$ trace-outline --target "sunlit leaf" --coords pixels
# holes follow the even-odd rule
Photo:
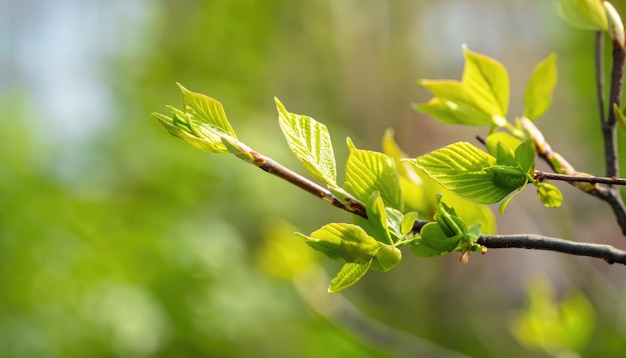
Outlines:
[[[393,244],[393,240],[390,232],[388,228],[386,211],[385,209],[385,205],[382,198],[378,192],[374,192],[369,200],[370,204],[367,209],[368,219],[363,218],[359,216],[354,216],[354,222],[361,227],[372,237],[378,241],[387,244]]]
[[[615,113],[616,118],[618,122],[622,128],[626,129],[626,121],[625,117],[623,113],[615,103],[613,105],[613,110]]]
[[[188,116],[190,124],[195,125],[199,125],[199,123],[205,123],[223,132],[228,134],[232,137],[237,138],[231,126],[226,117],[222,104],[218,101],[206,95],[194,92],[188,90],[180,84],[177,84],[182,93],[183,101],[183,110]]]
[[[401,251],[396,247],[389,245],[387,245],[380,248],[373,260],[371,265],[371,269],[376,271],[385,272],[389,271],[395,267],[399,264],[402,258]]]
[[[466,60],[463,76],[461,81],[472,101],[479,108],[493,116],[506,117],[509,99],[509,79],[507,71],[501,63],[487,56],[470,51],[464,45],[463,50]]]
[[[524,173],[529,173],[533,170],[535,161],[535,146],[533,141],[529,139],[517,147],[515,151],[515,158],[518,164]]]
[[[472,106],[460,105],[446,99],[435,97],[428,102],[423,104],[414,104],[413,107],[416,111],[425,113],[445,124],[458,124],[482,126],[487,126],[492,124],[492,117],[488,114],[481,111]]]
[[[502,143],[512,150],[514,150],[523,142],[513,135],[509,133],[501,131],[500,131],[489,134],[486,139],[486,148],[488,153],[495,157],[497,156],[498,143]]]
[[[445,233],[440,224],[435,222],[427,223],[422,229],[420,234],[421,238],[416,244],[411,246],[412,252],[419,256],[426,257],[435,257],[444,255],[459,249],[462,237],[462,235],[458,235],[453,237],[448,237]]]
[[[537,183],[537,195],[539,199],[546,207],[551,208],[557,208],[561,206],[563,199],[562,193],[560,191],[557,187],[551,184],[547,183]]]
[[[600,31],[608,31],[608,21],[605,8],[604,8],[602,0],[559,0],[559,15],[573,27],[585,30]]]
[[[524,108],[525,106],[524,116],[532,120],[535,120],[544,114],[550,106],[552,101],[552,94],[556,85],[557,79],[556,54],[552,53],[535,67],[525,91],[524,100]]]
[[[183,111],[179,110],[170,106],[167,107],[172,113],[172,118],[157,113],[153,113],[153,117],[157,119],[173,135],[200,149],[210,152],[217,153],[227,153],[229,152],[222,142],[222,137],[227,136],[233,138],[237,138],[230,124],[227,119],[221,103],[214,99],[205,95],[193,92],[178,84],[180,90],[183,98]]]
[[[401,224],[401,231],[402,235],[407,235],[413,229],[415,222],[418,218],[418,216],[417,212],[407,212],[403,217]]]
[[[346,263],[331,281],[328,291],[330,293],[336,293],[341,291],[353,285],[359,281],[367,272],[371,264],[371,260],[364,263]]]
[[[402,209],[402,201],[399,183],[399,177],[393,159],[382,153],[358,149],[354,147],[351,140],[348,137],[348,145],[350,149],[350,154],[346,166],[346,177],[344,188],[358,199],[365,203],[370,203],[371,195],[378,190],[386,205],[398,209]]]
[[[313,176],[331,187],[337,187],[336,180],[336,167],[333,149],[330,137],[326,126],[309,117],[288,112],[279,100],[275,97],[275,101],[279,115],[279,121],[281,129],[291,150],[298,159]]]
[[[371,237],[360,227],[355,225],[342,223],[332,223],[326,225],[312,233],[308,236],[298,233],[298,235],[306,239],[306,243],[314,249],[323,253],[333,259],[350,263],[363,263],[370,262],[382,244]]]
[[[526,182],[526,176],[519,167],[496,165],[496,159],[467,142],[459,142],[414,159],[406,160],[421,169],[443,186],[466,198],[485,204],[492,204],[501,200]]]

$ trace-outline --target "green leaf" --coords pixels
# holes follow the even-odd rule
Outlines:
[[[499,132],[494,132],[488,135],[486,139],[486,148],[488,153],[497,158],[498,143],[502,142],[502,143],[512,150],[514,150],[523,142],[513,135],[507,132],[497,131]]]
[[[498,142],[496,146],[496,163],[499,165],[512,167],[517,165],[517,162],[511,148],[502,142]]]
[[[389,271],[398,265],[402,259],[401,252],[398,248],[390,245],[387,245],[380,248],[373,260],[371,265],[371,269],[376,271],[385,272]]]
[[[177,84],[182,93],[183,101],[183,110],[187,115],[189,119],[189,123],[193,126],[201,123],[205,123],[235,138],[236,138],[235,134],[231,126],[226,117],[222,104],[218,101],[206,95],[194,92],[188,90],[180,84]]]
[[[284,135],[291,150],[298,159],[313,176],[319,180],[332,187],[337,187],[336,178],[336,167],[333,149],[330,137],[326,126],[309,117],[288,112],[279,100],[275,97],[275,101],[279,115],[279,124]]]
[[[525,91],[524,100],[524,116],[532,120],[535,120],[544,114],[550,106],[552,101],[552,94],[556,85],[557,79],[556,55],[553,53],[535,67]]]
[[[454,237],[448,237],[439,223],[435,222],[430,222],[423,227],[420,234],[421,238],[416,244],[411,246],[412,252],[419,256],[426,257],[432,257],[441,256],[457,250],[460,248],[461,244],[462,235],[452,236]]]
[[[424,104],[414,104],[413,107],[416,111],[425,113],[445,124],[459,124],[481,126],[485,126],[492,125],[492,117],[489,115],[471,106],[460,105],[446,99],[436,97]]]
[[[174,120],[159,113],[153,113],[152,117],[158,120],[168,131],[172,135],[184,141],[201,150],[216,153],[228,153],[228,151],[225,147],[216,145],[215,142],[200,138],[196,136],[183,126],[179,125],[174,125]],[[174,113],[173,117],[177,117]]]
[[[516,189],[525,184],[526,176],[519,167],[496,165],[496,159],[467,142],[458,142],[414,159],[408,159],[407,161],[423,171],[446,188],[466,198],[485,204],[491,204],[500,201]]]
[[[451,237],[463,236],[467,233],[467,228],[465,224],[456,214],[454,208],[448,206],[442,201],[440,195],[438,204],[437,212],[434,216],[434,218],[440,225],[446,236]]]
[[[605,8],[604,8],[602,0],[560,0],[559,5],[559,15],[573,27],[585,30],[600,31],[608,31],[608,21]]]
[[[342,223],[332,223],[326,225],[314,232],[309,236],[298,233],[298,235],[306,239],[306,243],[314,249],[323,253],[332,259],[352,263],[363,263],[370,262],[382,244],[371,237],[360,227],[355,225]]]
[[[509,94],[509,79],[507,71],[501,63],[489,57],[468,50],[466,46],[462,46],[466,61],[462,81],[463,85],[475,105],[486,113],[503,118],[505,118],[508,110]]]
[[[346,166],[346,180],[344,185],[344,189],[352,194],[367,205],[371,204],[372,194],[378,190],[384,201],[385,205],[398,209],[402,209],[402,199],[400,190],[398,173],[393,159],[382,153],[356,149],[348,137],[348,145],[350,149],[350,154]]]
[[[408,212],[403,216],[401,224],[401,233],[403,236],[406,235],[411,232],[415,223],[415,222],[418,218],[418,213],[416,212]]]
[[[557,187],[551,184],[547,183],[537,183],[537,195],[539,199],[546,207],[551,208],[557,208],[561,206],[563,199],[562,193],[560,191]]]
[[[343,265],[343,266],[337,274],[331,281],[328,291],[330,293],[336,293],[341,291],[353,285],[361,279],[367,272],[371,264],[371,259],[369,262],[361,263],[347,263]]]
[[[535,157],[535,146],[533,141],[529,139],[517,147],[515,151],[515,158],[519,166],[524,173],[531,174],[530,172],[534,169]]]
[[[193,92],[178,84],[180,90],[183,98],[183,111],[169,106],[168,107],[172,113],[172,118],[157,113],[153,113],[153,117],[157,119],[173,135],[189,143],[198,148],[209,152],[218,153],[227,153],[229,152],[221,140],[225,136],[236,139],[236,135],[227,119],[221,103],[214,99],[205,95]]]
[[[366,220],[360,217],[355,217],[356,221],[355,222],[365,229],[368,233],[378,241],[388,244],[393,244],[393,240],[390,232],[388,228],[388,224],[387,215],[384,202],[378,191],[377,191],[372,194],[370,201],[369,199],[370,204],[367,211],[368,219]]]

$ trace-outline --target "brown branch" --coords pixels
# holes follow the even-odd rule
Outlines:
[[[276,176],[302,189],[327,202],[334,206],[367,219],[366,206],[357,199],[345,192],[344,202],[338,198],[329,190],[280,164],[272,159],[261,154],[255,151],[243,143],[233,138],[229,138],[228,144],[235,146],[238,153],[232,153],[237,157],[257,167],[266,172]]]
[[[569,182],[582,182],[595,184],[599,183],[606,184],[622,185],[626,185],[626,178],[619,178],[597,177],[591,176],[573,175],[569,175],[554,173],[548,173],[537,170],[535,170],[533,175],[534,179],[539,181],[548,180],[557,180]]]
[[[606,165],[606,175],[609,177],[617,177],[619,174],[619,168],[617,150],[616,124],[617,122],[614,109],[615,104],[619,109],[621,101],[623,82],[624,65],[626,58],[626,52],[623,46],[617,40],[613,40],[613,59],[611,75],[611,83],[608,112],[607,120],[602,122],[602,133],[604,138]]]
[[[477,242],[482,245],[488,248],[518,248],[544,250],[558,252],[567,254],[604,259],[609,264],[617,263],[626,265],[626,251],[620,250],[610,245],[577,242],[544,236],[531,234],[526,234],[522,235],[481,235]]]
[[[580,256],[584,256],[603,259],[610,264],[617,263],[626,265],[626,251],[618,249],[610,245],[577,242],[556,238],[532,234],[498,235],[482,234],[477,241],[477,243],[487,248],[493,249],[504,248],[519,248],[550,251]],[[419,233],[423,227],[429,221],[417,220],[414,224],[412,231],[414,233]]]

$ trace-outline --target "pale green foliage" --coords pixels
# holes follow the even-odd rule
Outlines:
[[[511,192],[525,184],[526,176],[518,166],[497,164],[497,159],[466,142],[458,142],[414,159],[408,159],[407,161],[422,170],[445,187],[466,198],[485,204],[490,204],[498,202],[508,196]]]
[[[370,267],[372,261],[365,263],[349,263],[345,264],[331,281],[328,291],[330,293],[336,293],[341,291],[353,285],[357,282],[366,274]]]
[[[537,195],[539,199],[546,207],[551,208],[557,208],[561,206],[563,199],[562,193],[554,185],[547,183],[537,183]]]
[[[535,120],[544,114],[550,106],[552,101],[552,94],[557,82],[556,54],[551,54],[544,60],[535,67],[525,91],[524,100],[525,109],[524,116],[532,120]]]
[[[596,31],[604,31],[608,30],[608,21],[605,9],[603,5],[604,0],[559,0],[559,14],[564,19],[572,26],[580,29]]]
[[[498,61],[463,48],[466,61],[462,81],[441,80],[420,82],[437,96],[426,105],[417,105],[418,109],[434,115],[444,122],[499,127],[509,132],[494,131],[486,138],[487,153],[466,142],[459,142],[413,159],[407,159],[388,131],[383,140],[384,153],[358,149],[348,137],[347,144],[350,152],[345,169],[345,181],[342,188],[337,183],[337,169],[331,140],[326,126],[307,116],[290,113],[279,100],[275,99],[280,127],[292,152],[312,176],[328,187],[335,200],[346,206],[357,203],[365,208],[366,215],[355,215],[354,224],[331,223],[308,235],[299,234],[309,246],[344,265],[330,285],[329,292],[338,292],[356,283],[368,270],[387,271],[395,267],[402,259],[399,247],[409,245],[415,254],[426,257],[439,256],[461,250],[464,263],[468,253],[482,250],[477,243],[482,228],[486,233],[495,231],[493,215],[485,205],[500,202],[501,215],[516,192],[520,192],[530,180],[537,186],[540,201],[550,208],[559,206],[563,198],[555,186],[535,182],[532,176],[535,160],[535,144],[526,134],[506,121],[509,97],[508,73]],[[238,140],[219,102],[207,96],[192,92],[179,85],[183,98],[183,111],[170,107],[171,117],[154,114],[170,133],[203,150],[216,153],[231,153],[245,161],[269,170],[269,159],[254,151]],[[526,115],[535,119],[547,109],[556,79],[554,56],[550,56],[535,69],[525,97]],[[420,232],[412,232],[417,219],[435,220],[424,225]],[[447,206],[440,199],[442,192],[446,195]],[[547,84],[539,80],[548,76]]]
[[[172,113],[172,117],[168,117],[158,113],[153,113],[153,117],[157,119],[173,135],[191,144],[200,149],[214,153],[228,153],[229,151],[223,143],[222,138],[226,136],[236,138],[235,134],[230,124],[227,119],[221,103],[212,98],[205,95],[189,91],[179,83],[178,85],[183,97],[183,112],[172,107],[168,107]]]
[[[470,51],[464,46],[465,68],[461,81],[445,80],[421,80],[420,84],[429,89],[435,97],[427,103],[414,105],[414,109],[428,114],[445,123],[454,124],[481,125],[491,125],[502,126],[508,109],[509,93],[509,80],[507,71],[500,63],[489,57]]]
[[[350,154],[346,166],[346,180],[344,186],[346,190],[365,203],[369,203],[372,193],[379,192],[386,205],[398,209],[402,209],[402,200],[400,189],[398,174],[393,159],[382,153],[357,149],[349,138],[348,145],[350,149]]]
[[[594,328],[595,314],[593,307],[582,293],[576,292],[570,292],[559,302],[554,291],[547,279],[540,277],[530,282],[527,289],[527,307],[514,316],[509,328],[518,341],[527,347],[542,350],[554,356],[563,356],[571,352],[580,351],[589,341]]]
[[[321,252],[333,259],[340,260],[349,263],[363,263],[370,262],[376,253],[382,246],[384,245],[370,236],[360,227],[352,224],[336,223],[326,225],[314,232],[309,236],[300,234],[298,235],[306,239],[306,243],[316,250]]]
[[[336,181],[336,167],[333,149],[330,137],[326,126],[307,116],[303,116],[288,112],[279,100],[275,98],[276,105],[279,115],[279,123],[291,150],[298,159],[314,177],[331,187],[338,187]]]

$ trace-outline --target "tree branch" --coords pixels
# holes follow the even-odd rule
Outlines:
[[[602,177],[587,176],[577,175],[569,175],[554,173],[548,173],[537,170],[535,170],[533,176],[535,180],[541,181],[548,180],[557,180],[569,182],[582,182],[595,184],[598,183],[607,184],[622,185],[626,185],[626,178]]]
[[[610,264],[617,263],[626,265],[626,251],[618,249],[610,245],[577,242],[556,238],[539,235],[531,234],[499,235],[482,234],[477,241],[478,244],[491,249],[506,248],[519,248],[551,251],[580,256],[584,256],[603,259]],[[413,233],[418,233],[429,221],[416,220],[412,230]]]
[[[610,264],[617,263],[626,265],[626,251],[620,250],[610,245],[576,242],[555,238],[538,235],[528,234],[522,235],[481,235],[477,242],[482,245],[488,248],[519,248],[543,250],[553,251],[567,254],[591,257],[603,259]]]

